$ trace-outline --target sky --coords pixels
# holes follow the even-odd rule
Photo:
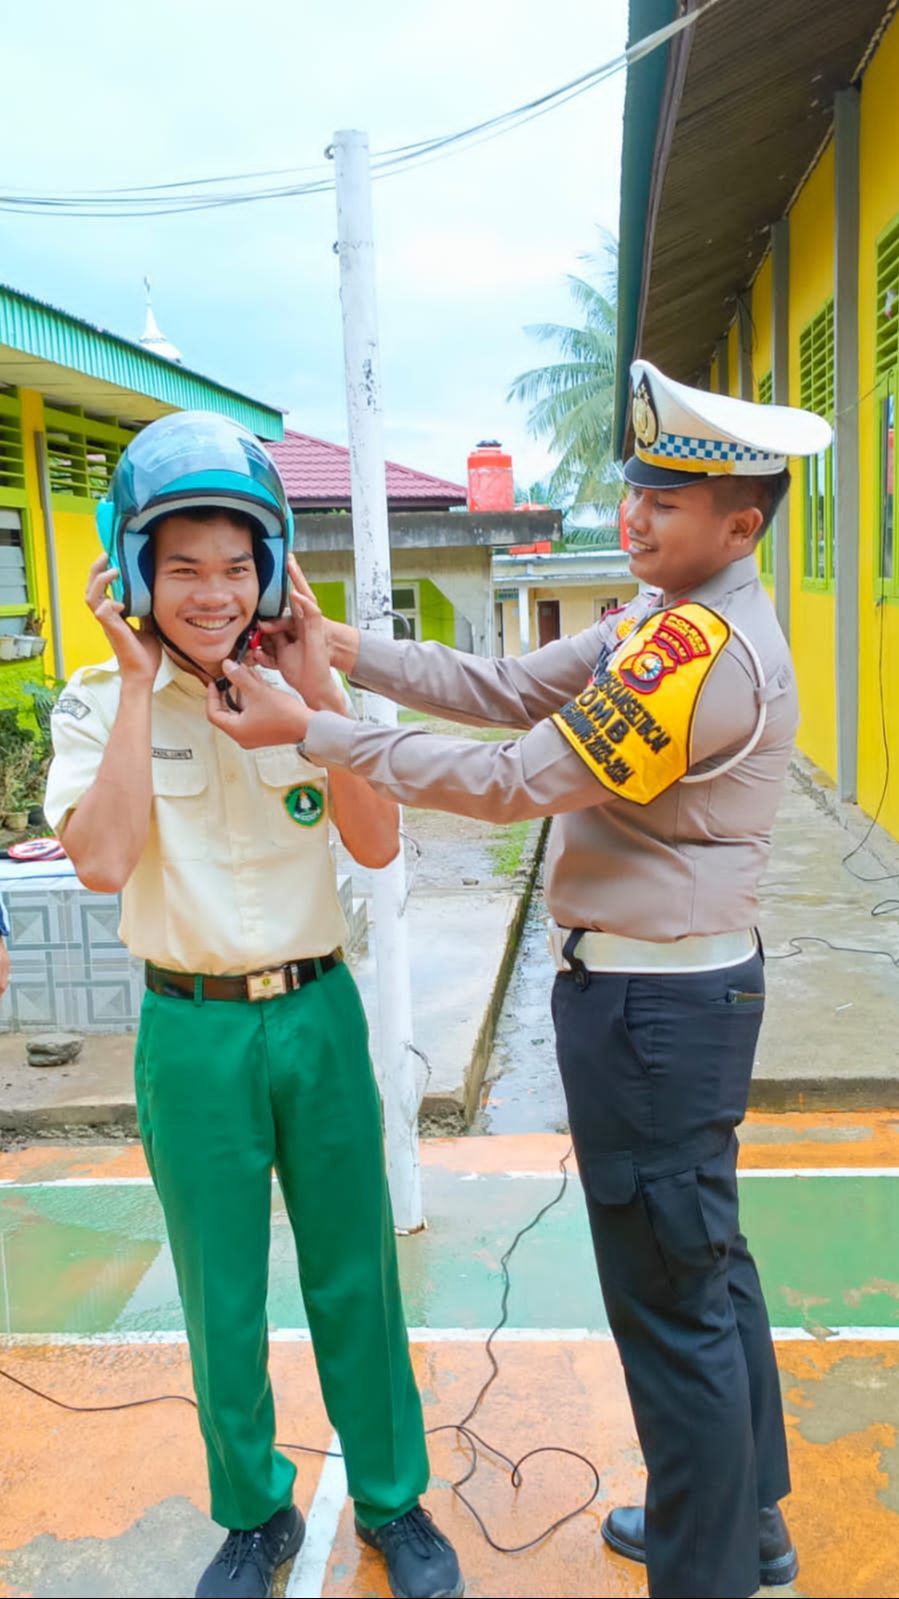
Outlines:
[[[157,0],[140,10],[105,0],[38,0],[4,14],[4,121],[7,133],[0,188],[51,192],[166,182],[272,167],[317,165],[337,128],[362,128],[376,151],[459,129],[542,94],[620,53],[625,43],[626,0],[491,0],[379,0],[270,0],[258,9],[236,0]],[[622,73],[543,118],[481,146],[374,184],[373,196],[386,454],[393,460],[464,483],[466,454],[481,438],[499,438],[513,456],[516,479],[524,485],[544,475],[551,462],[546,445],[528,435],[526,408],[505,398],[517,373],[552,359],[552,351],[524,331],[533,323],[571,320],[566,274],[590,272],[582,257],[597,248],[601,229],[616,235],[624,77]],[[346,422],[334,194],[325,193],[183,216],[111,220],[0,214],[0,280],[126,337],[139,338],[145,315],[144,275],[150,276],[155,318],[188,367],[287,411],[287,426],[345,444]]]

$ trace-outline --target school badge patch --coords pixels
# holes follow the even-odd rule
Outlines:
[[[311,827],[320,822],[325,813],[325,803],[323,791],[316,785],[308,783],[293,787],[284,797],[284,804],[291,819],[303,827]]]
[[[552,717],[556,725],[604,787],[639,804],[648,804],[685,774],[691,763],[692,730],[696,707],[709,672],[732,635],[728,622],[704,605],[689,602],[650,617],[621,644],[587,688]]]

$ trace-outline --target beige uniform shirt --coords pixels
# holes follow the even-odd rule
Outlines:
[[[559,924],[660,941],[745,929],[756,923],[758,881],[769,854],[773,822],[783,788],[798,718],[795,682],[789,652],[751,556],[733,564],[685,596],[640,595],[612,619],[519,658],[482,659],[432,644],[394,643],[364,635],[353,681],[413,708],[470,723],[530,729],[521,739],[493,744],[453,740],[415,730],[380,730],[322,712],[313,716],[304,746],[313,761],[344,765],[402,802],[498,821],[554,814],[545,873],[547,907]],[[716,611],[748,637],[760,659],[766,685],[761,689],[749,653],[735,633],[714,664],[701,692],[693,727],[691,771],[713,768],[748,743],[756,727],[760,703],[768,705],[765,728],[756,747],[729,772],[698,785],[677,782],[644,806],[605,789],[548,717],[585,688],[602,649],[612,646],[624,615],[644,616],[688,598]]]
[[[132,954],[173,970],[217,975],[250,971],[331,952],[347,934],[329,844],[326,773],[301,757],[292,746],[245,751],[207,720],[205,686],[164,653],[152,693],[152,807],[147,841],[134,872],[123,890],[120,935]],[[121,681],[116,661],[78,670],[61,696],[52,719],[54,752],[44,809],[51,825],[57,829],[95,781],[118,707]],[[270,671],[267,679],[291,693],[278,674]]]

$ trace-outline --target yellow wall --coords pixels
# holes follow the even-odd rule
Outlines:
[[[771,368],[772,360],[772,258],[769,251],[753,283],[750,302],[753,338],[752,358],[754,398],[758,400],[758,387],[761,377]]]
[[[731,396],[739,396],[739,357],[738,326],[736,320],[730,324],[727,335],[727,393]]]
[[[890,781],[878,820],[895,835],[899,836],[899,604],[893,599],[877,605],[875,556],[877,532],[875,445],[875,395],[870,393],[874,382],[875,285],[876,242],[879,235],[899,215],[899,150],[896,139],[896,108],[899,97],[899,17],[892,22],[865,75],[862,86],[860,168],[859,381],[860,514],[859,519],[859,741],[858,748],[859,802],[870,815],[878,808],[886,769],[881,716],[881,677],[887,736],[891,757]]]
[[[772,259],[769,251],[752,285],[749,301],[752,331],[752,365],[753,399],[759,401],[759,381],[770,370],[772,362]],[[761,572],[762,580],[772,599],[774,595],[773,576]],[[757,558],[761,566],[761,541],[757,547]],[[769,531],[767,537],[769,544],[773,534]]]
[[[803,585],[803,542],[802,467],[794,462],[790,504],[790,584],[791,646],[798,679],[801,715],[798,743],[801,750],[834,779],[836,775],[835,611],[834,594],[810,590]],[[799,405],[799,332],[833,294],[834,154],[831,142],[796,201],[790,214],[790,404]]]
[[[88,567],[100,552],[94,519],[94,503],[85,501],[83,512],[53,508],[53,523],[56,547],[65,676],[70,676],[77,667],[109,656],[110,650],[104,634],[86,607],[84,597]],[[25,482],[28,504],[25,514],[30,543],[36,612],[44,614],[43,632],[48,642],[40,663],[49,677],[59,675],[59,665],[53,654],[46,533],[41,505],[40,482],[34,435],[44,430],[43,396],[36,391],[21,389],[20,394],[25,465]]]

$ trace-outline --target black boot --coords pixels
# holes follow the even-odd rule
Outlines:
[[[786,1585],[792,1581],[798,1573],[798,1558],[782,1514],[778,1506],[759,1509],[759,1524],[760,1586]],[[645,1542],[644,1507],[614,1508],[603,1521],[601,1531],[604,1540],[618,1553],[629,1559],[642,1563],[646,1561]]]
[[[273,1576],[278,1566],[294,1556],[301,1547],[305,1534],[305,1524],[298,1510],[292,1505],[276,1512],[267,1522],[252,1530],[232,1530],[201,1578],[196,1590],[196,1599],[270,1599]]]
[[[396,1599],[457,1599],[464,1594],[464,1583],[453,1547],[435,1525],[429,1513],[419,1505],[403,1516],[376,1529],[371,1529],[356,1521],[356,1533],[367,1544],[383,1553],[386,1561],[389,1586]]]

